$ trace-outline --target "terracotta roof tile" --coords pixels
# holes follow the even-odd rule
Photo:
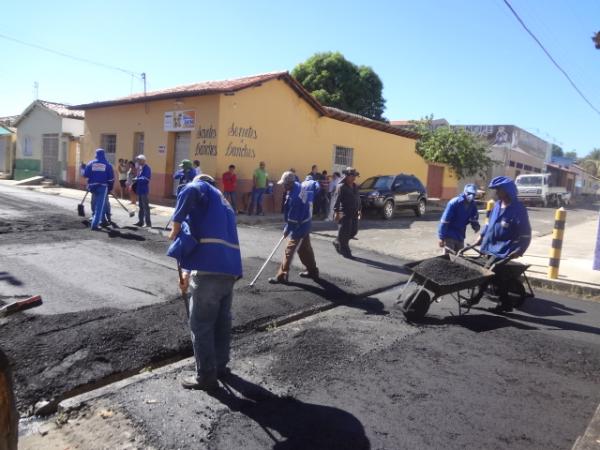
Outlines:
[[[83,110],[74,109],[70,109],[69,105],[65,104],[39,100],[38,102],[47,108],[55,112],[60,116],[65,118],[84,119],[85,114]]]

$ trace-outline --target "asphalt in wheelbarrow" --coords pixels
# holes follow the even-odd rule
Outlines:
[[[412,267],[412,270],[420,276],[440,286],[450,286],[472,280],[475,281],[484,278],[481,272],[461,264],[455,263],[446,258],[437,257],[424,260]]]

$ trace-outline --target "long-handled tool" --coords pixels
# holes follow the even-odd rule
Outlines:
[[[42,299],[40,295],[36,295],[29,298],[13,302],[4,306],[0,308],[0,317],[4,317],[15,312],[24,310],[32,308],[38,306],[42,304]]]
[[[166,231],[168,231],[169,227],[170,223],[171,224],[173,217],[171,217],[168,222],[164,229]]]
[[[129,217],[133,217],[135,214],[135,212],[130,210],[124,206],[121,202],[115,195],[111,193],[112,196],[124,210],[128,213]]]
[[[182,288],[181,289],[182,299],[184,303],[187,317],[189,320],[189,308],[187,291]],[[180,286],[183,285],[183,276],[181,266],[178,262],[178,272],[180,284]]]
[[[270,261],[277,250],[283,241],[286,237],[286,235],[283,235],[277,243],[275,247],[273,249],[255,277],[248,286],[254,286],[254,285],[265,268]]]
[[[89,193],[89,190],[86,190],[86,192],[82,200],[81,199],[81,203],[78,204],[77,207],[78,216],[85,217],[85,208],[84,203],[86,198]]]

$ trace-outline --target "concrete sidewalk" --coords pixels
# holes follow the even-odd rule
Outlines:
[[[553,239],[551,235],[534,238],[526,254],[520,261],[531,265],[527,273],[530,278],[539,287],[561,288],[581,297],[593,297],[600,298],[600,271],[593,270],[593,263],[595,244],[595,238],[598,225],[598,221],[592,221],[576,224],[570,224],[567,217],[558,280],[551,280],[547,278],[549,255]]]

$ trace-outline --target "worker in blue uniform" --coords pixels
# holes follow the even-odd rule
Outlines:
[[[489,217],[489,222],[483,229],[476,244],[481,244],[480,251],[492,261],[500,265],[523,255],[531,243],[531,227],[526,207],[517,198],[517,188],[511,177],[499,176],[491,180],[489,188],[496,190],[497,199]],[[498,278],[495,283],[499,290],[498,295],[500,302],[496,309],[497,313],[513,310],[508,293],[506,280],[502,280],[502,270],[495,269]]]
[[[472,229],[477,233],[480,229],[480,225],[478,219],[478,209],[474,200],[477,192],[477,187],[473,184],[467,184],[464,189],[463,193],[449,201],[445,209],[438,227],[439,246],[457,252],[464,247],[464,243],[467,225],[471,225]]]
[[[149,202],[149,190],[152,171],[149,165],[147,164],[145,155],[141,154],[136,157],[136,161],[138,166],[137,171],[137,175],[135,179],[136,193],[138,200],[138,222],[133,225],[137,226],[144,226],[144,222],[147,227],[151,227],[150,209]]]
[[[175,183],[177,183],[177,195],[181,190],[181,189],[195,178],[198,174],[194,169],[191,160],[185,159],[179,164],[180,169],[176,171],[173,177]]]
[[[167,254],[177,259],[178,263],[183,270],[181,288],[183,292],[191,291],[191,298],[189,306],[189,321],[196,366],[196,375],[182,380],[183,388],[193,389],[212,390],[218,387],[217,378],[226,376],[229,372],[227,366],[230,356],[231,326],[231,310],[234,282],[242,276],[242,263],[234,211],[218,189],[211,184],[212,178],[200,175],[182,189],[178,196],[173,219],[173,227],[169,237],[173,242]]]
[[[312,223],[313,204],[315,197],[319,190],[319,183],[309,175],[303,183],[296,182],[296,175],[290,171],[285,171],[278,183],[283,186],[287,194],[284,206],[284,235],[289,238],[280,267],[276,276],[268,279],[270,283],[284,283],[288,281],[289,272],[294,254],[297,252],[306,270],[300,273],[300,277],[318,279],[319,274],[310,240],[310,234]]]
[[[96,151],[96,157],[87,164],[84,171],[84,176],[88,182],[88,190],[92,195],[91,206],[92,204],[92,219],[90,228],[93,230],[99,230],[99,226],[105,219],[107,215],[110,223],[110,207],[108,199],[108,194],[112,191],[114,183],[114,174],[112,166],[106,158],[104,149],[98,148]]]

